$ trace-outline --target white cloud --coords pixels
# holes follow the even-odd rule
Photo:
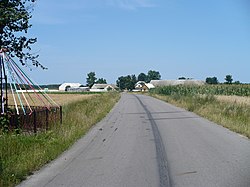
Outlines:
[[[35,6],[34,12],[32,20],[36,23],[48,25],[52,25],[65,24],[70,21],[70,17],[76,15],[86,21],[95,19],[95,15],[90,15],[89,13],[85,15],[83,10],[87,9],[89,10],[98,8],[99,9],[107,8],[111,7],[116,8],[128,10],[135,10],[139,8],[147,8],[156,6],[151,2],[153,0],[70,0],[72,1],[64,0],[38,0]]]

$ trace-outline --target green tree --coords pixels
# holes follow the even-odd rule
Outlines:
[[[188,78],[183,77],[179,77],[178,80],[186,80]]]
[[[100,78],[94,83],[101,84],[107,84],[107,83],[106,79],[102,78]]]
[[[132,76],[131,75],[127,75],[127,77],[126,75],[124,81],[125,79],[125,89],[126,89],[131,91],[134,87],[133,83],[132,82]]]
[[[137,79],[139,80],[137,81],[145,81],[146,83],[147,79],[147,75],[145,73],[141,73],[139,74]]]
[[[159,72],[157,71],[150,70],[149,72],[148,70],[147,78],[147,82],[150,82],[152,80],[160,80],[161,78],[161,76]]]
[[[126,78],[123,76],[118,77],[118,80],[116,81],[117,87],[121,90],[123,90],[127,87],[125,86]]]
[[[239,81],[235,81],[234,84],[241,84],[241,82]]]
[[[85,79],[87,79],[86,83],[87,81],[87,86],[91,87],[90,88],[96,83],[94,82],[98,79],[94,76],[96,76],[95,73],[96,72],[91,72],[87,74],[87,78]]]
[[[29,28],[32,26],[29,22],[32,16],[31,14],[33,10],[35,0],[0,0],[0,49],[6,49],[9,54],[13,57],[16,56],[24,66],[28,62],[32,62],[33,65],[42,67],[43,69],[47,69],[37,61],[38,55],[34,55],[31,51],[31,45],[37,41],[37,38],[29,38],[26,36]]]
[[[226,82],[224,83],[228,84],[232,84],[233,80],[232,75],[226,75],[225,80]]]
[[[135,85],[135,84],[137,81],[136,76],[134,75],[126,75],[128,76],[123,76],[119,77],[117,81],[116,80],[117,86],[117,88],[118,86],[120,90],[124,90],[126,89],[132,91],[134,89]]]
[[[217,78],[218,77],[207,77],[206,79],[206,83],[209,84],[218,84],[219,82]]]
[[[130,86],[130,90],[133,90],[135,87],[136,81],[137,83],[137,79],[136,75],[131,75],[131,79],[130,83],[131,85]]]

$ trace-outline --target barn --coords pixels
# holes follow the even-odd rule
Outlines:
[[[75,89],[80,87],[82,85],[79,83],[63,83],[63,84],[59,86],[59,91],[67,91],[69,89],[73,89],[71,88]]]
[[[113,91],[117,88],[116,85],[110,84],[95,84],[91,87],[90,91],[93,92],[102,92]]]

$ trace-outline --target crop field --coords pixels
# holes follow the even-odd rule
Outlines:
[[[63,105],[73,102],[84,99],[87,99],[94,96],[95,95],[91,95],[75,94],[48,94],[57,104],[62,105]]]
[[[206,118],[231,130],[250,138],[250,85],[215,85],[193,86],[182,86],[168,86],[155,88],[154,90],[150,91],[150,95],[170,103],[177,106],[184,108],[189,111],[196,113],[201,116]]]
[[[83,99],[87,99],[94,96],[96,94],[59,94],[53,93],[51,94],[47,94],[49,97],[59,105],[63,105],[79,100]],[[45,104],[40,101],[42,100],[40,99],[44,100],[44,99],[41,93],[38,97],[35,93],[30,93],[28,94],[26,93],[24,94],[27,100],[30,105],[35,106],[43,106],[46,104],[49,104],[46,102]],[[14,105],[14,100],[12,95],[10,94],[8,94],[8,104],[10,105]],[[22,99],[24,103],[23,103],[25,106],[25,99],[24,101],[23,96],[20,92],[19,94]],[[20,105],[20,103],[18,100],[17,94],[15,94],[16,102],[17,100],[18,105]]]
[[[250,86],[249,84],[243,85],[230,85],[221,84],[217,85],[212,85],[194,86],[190,86],[192,85],[186,86],[180,85],[174,86],[170,86],[158,87],[151,92],[160,94],[169,95],[180,95],[184,96],[189,95],[200,94],[205,95],[203,94],[210,95],[225,95],[229,96],[233,95],[238,96],[250,96]]]

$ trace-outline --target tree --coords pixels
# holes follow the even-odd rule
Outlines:
[[[133,90],[137,81],[136,76],[134,75],[126,75],[128,76],[123,76],[119,77],[117,81],[116,80],[117,86],[118,86],[120,90],[124,90],[126,89],[131,91],[132,90]]]
[[[124,90],[125,88],[125,83],[126,81],[124,76],[118,77],[118,80],[116,81],[117,87],[119,87],[120,90]]]
[[[107,84],[107,83],[106,79],[100,78],[94,83],[101,84]]]
[[[95,77],[95,72],[91,72],[87,74],[87,79],[86,83],[87,81],[87,86],[91,87],[90,88],[96,83],[94,82],[98,79]]]
[[[87,86],[92,87],[95,83],[100,84],[107,84],[107,83],[106,79],[102,78],[97,79],[96,76],[95,72],[91,72],[87,74],[87,79],[86,83],[87,81]]]
[[[179,77],[178,80],[186,80],[186,78],[184,77]]]
[[[161,76],[159,72],[157,71],[150,70],[149,72],[148,70],[147,81],[148,82],[150,82],[152,80],[160,80],[161,78]]]
[[[147,79],[147,75],[145,73],[141,73],[139,74],[137,79],[139,80],[137,81],[145,81],[146,83]]]
[[[7,53],[12,57],[17,57],[20,61],[22,65],[27,64],[30,60],[34,66],[39,66],[46,70],[46,68],[37,61],[38,55],[31,54],[31,45],[37,41],[37,38],[30,38],[26,37],[28,30],[32,26],[29,22],[32,16],[31,13],[33,10],[35,0],[1,0],[0,3],[0,49],[7,49]]]
[[[132,76],[131,75],[127,75],[124,80],[125,82],[125,89],[130,90],[131,91],[134,87],[134,86],[132,82]]]
[[[233,80],[232,75],[226,75],[225,80],[226,82],[224,83],[228,84],[232,84]]]
[[[130,83],[131,85],[130,86],[130,90],[133,90],[135,87],[135,85],[137,81],[136,75],[131,75],[131,79]]]
[[[207,77],[206,79],[206,83],[209,84],[218,84],[219,82],[217,78],[218,77]]]

